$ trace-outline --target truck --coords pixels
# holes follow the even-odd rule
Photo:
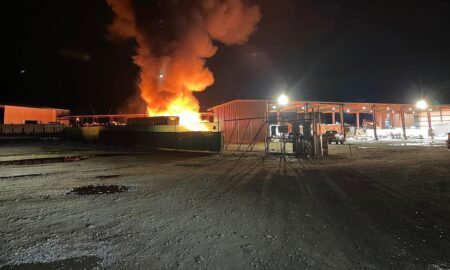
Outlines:
[[[341,134],[334,130],[327,130],[323,136],[324,140],[328,142],[328,144],[331,144],[333,142],[335,142],[337,144],[343,144],[345,141],[345,137]]]

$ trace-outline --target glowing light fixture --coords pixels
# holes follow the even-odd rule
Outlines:
[[[420,110],[424,110],[428,108],[428,105],[426,101],[424,100],[420,100],[416,103],[416,107]]]
[[[281,95],[277,98],[277,100],[278,104],[282,106],[284,106],[288,104],[289,100],[287,96],[283,94]]]

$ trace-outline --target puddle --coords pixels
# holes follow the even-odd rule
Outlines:
[[[123,192],[128,191],[128,187],[119,185],[98,185],[100,186],[88,185],[90,186],[86,186],[74,188],[69,192],[67,194],[87,195],[108,194],[119,193]]]
[[[86,157],[76,156],[66,156],[64,157],[56,157],[42,158],[30,159],[14,160],[0,161],[0,165],[23,165],[42,164],[50,163],[67,162],[72,162],[87,159]]]
[[[68,259],[49,262],[26,263],[14,265],[7,265],[0,268],[3,270],[30,270],[47,269],[51,270],[55,269],[69,269],[73,270],[92,269],[98,269],[101,261],[100,258],[92,256],[84,256],[80,257],[70,258]]]
[[[107,179],[119,177],[121,175],[99,175],[94,178],[101,179]]]

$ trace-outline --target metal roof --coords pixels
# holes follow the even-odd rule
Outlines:
[[[335,106],[343,106],[345,111],[347,109],[352,109],[354,110],[359,108],[359,112],[365,111],[369,112],[371,110],[375,107],[375,109],[398,109],[403,108],[407,109],[411,108],[416,108],[416,104],[400,103],[386,103],[358,102],[340,102],[318,101],[291,101],[285,106],[284,106],[278,110],[285,111],[296,109],[306,106],[309,108],[316,108],[320,107],[325,110],[334,111],[338,111],[340,108],[332,108]],[[215,108],[229,104],[244,101],[265,102],[271,105],[277,105],[275,100],[257,99],[235,99],[212,107],[207,110],[210,111]],[[432,108],[439,108],[450,109],[450,104],[446,104],[436,105],[430,104],[429,107]]]
[[[8,103],[10,104],[3,103],[5,104],[0,104],[0,107],[4,107],[8,106],[15,107],[29,108],[42,109],[61,110],[65,110],[69,111],[69,109],[58,108],[50,107],[36,106],[32,106],[20,104],[16,104]]]

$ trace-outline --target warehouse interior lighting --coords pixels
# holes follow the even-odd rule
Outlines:
[[[428,105],[426,101],[424,100],[420,100],[416,103],[416,107],[420,110],[424,110],[428,108]]]
[[[287,96],[283,94],[281,95],[277,98],[277,100],[278,104],[282,106],[284,106],[288,104],[289,100]]]

